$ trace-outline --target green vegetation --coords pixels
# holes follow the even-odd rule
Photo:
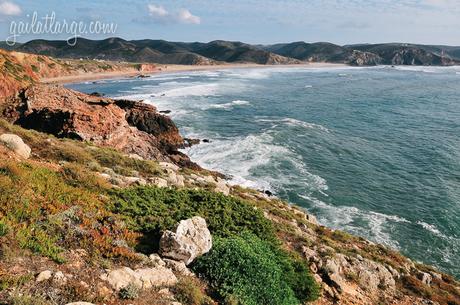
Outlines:
[[[4,220],[0,220],[0,237],[4,236],[8,233],[9,229],[8,226]]]
[[[155,250],[151,248],[153,240],[158,240],[162,231],[173,228],[178,221],[198,215],[204,217],[216,241],[210,254],[202,258],[196,266],[196,270],[209,280],[212,286],[227,303],[232,304],[230,299],[237,300],[241,304],[298,304],[303,301],[316,299],[318,293],[318,289],[308,270],[306,265],[281,249],[271,222],[266,219],[260,210],[243,200],[203,190],[157,188],[148,186],[116,190],[112,192],[111,210],[122,217],[131,229],[143,234],[144,238],[139,241],[138,250],[149,253]],[[199,292],[188,287],[189,298]],[[239,235],[242,231],[247,232],[243,236]]]
[[[272,225],[263,215],[261,211],[256,209],[245,201],[217,193],[201,190],[157,188],[149,186],[146,187],[138,187],[116,190],[112,191],[112,199],[111,210],[122,217],[130,228],[145,235],[148,244],[139,243],[138,250],[150,252],[156,249],[143,247],[152,245],[152,240],[158,240],[162,231],[173,228],[178,221],[195,216],[201,216],[206,219],[209,228],[214,236],[224,237],[233,235],[245,230],[253,233],[263,239],[275,243],[276,239]]]
[[[214,304],[211,298],[206,295],[204,289],[203,285],[201,284],[199,280],[193,277],[185,277],[180,279],[176,286],[173,289],[174,294],[176,299],[181,303],[187,305],[209,305]]]
[[[269,243],[262,240],[250,233],[244,233],[240,235],[227,238],[216,238],[211,252],[198,260],[194,267],[196,271],[207,279],[226,304],[258,305],[256,304],[291,305],[300,304],[306,301],[314,300],[318,295],[318,289],[315,282],[309,274],[306,267]]]
[[[85,186],[77,185],[77,186],[67,183],[63,172],[56,172],[50,169],[25,163],[18,163],[11,161],[0,161],[0,218],[4,224],[8,223],[9,233],[3,238],[9,238],[14,242],[10,245],[30,250],[59,262],[64,262],[61,253],[64,249],[81,247],[90,250],[92,255],[101,255],[109,257],[129,255],[129,249],[112,245],[112,241],[121,238],[133,245],[134,235],[117,224],[114,216],[104,209],[104,203],[100,196],[100,192],[93,192]]]
[[[31,68],[33,72],[38,73],[39,72],[39,68],[37,66],[33,65],[31,65]]]
[[[128,286],[122,288],[119,292],[119,296],[121,299],[130,300],[136,299],[139,295],[140,289],[137,285],[132,284],[128,284]]]
[[[156,161],[142,160],[131,158],[116,150],[109,148],[104,148],[90,145],[90,144],[68,139],[58,139],[51,135],[47,135],[33,130],[26,130],[0,119],[0,133],[6,132],[17,134],[31,147],[34,154],[38,155],[40,159],[53,162],[60,162],[64,161],[73,163],[86,169],[89,174],[95,171],[101,171],[104,166],[112,169],[119,174],[128,176],[137,173],[141,175],[160,175],[160,169]]]

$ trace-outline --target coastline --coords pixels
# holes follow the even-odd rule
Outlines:
[[[316,69],[325,68],[348,67],[350,66],[345,64],[325,63],[307,63],[303,64],[281,65],[242,64],[232,64],[210,65],[158,65],[158,70],[150,72],[134,71],[118,71],[99,73],[88,73],[49,78],[43,78],[39,81],[46,84],[64,84],[107,79],[113,79],[127,77],[134,77],[142,75],[153,75],[167,73],[187,72],[196,71],[205,71],[229,69],[250,68],[299,68]]]

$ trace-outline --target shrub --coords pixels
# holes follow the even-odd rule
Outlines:
[[[148,245],[152,245],[152,239],[159,239],[161,231],[174,228],[178,221],[196,216],[200,216],[206,219],[209,228],[214,236],[227,237],[245,230],[253,233],[263,239],[275,243],[275,237],[272,225],[261,213],[248,203],[239,199],[204,190],[176,189],[161,188],[150,186],[144,186],[112,191],[112,199],[111,210],[123,217],[130,228],[145,235]],[[152,252],[152,248],[144,248],[142,241],[137,250]]]
[[[200,287],[200,283],[198,279],[191,277],[185,277],[180,279],[176,286],[173,289],[175,297],[180,303],[187,305],[203,305],[214,304],[211,298],[204,293],[204,288]]]
[[[8,225],[2,220],[0,220],[0,237],[5,236],[8,232]]]
[[[263,241],[253,234],[249,233],[244,233],[240,235],[226,238],[215,238],[212,250],[206,255],[198,259],[192,268],[198,273],[206,278],[226,304],[233,303],[245,305],[269,304],[278,305],[290,305],[299,304],[317,297],[317,288],[306,268],[301,266],[297,261],[293,260],[278,248],[267,242]]]
[[[134,300],[135,299],[139,296],[140,288],[137,286],[133,284],[129,284],[121,289],[120,288],[119,295],[120,299],[130,300]]]

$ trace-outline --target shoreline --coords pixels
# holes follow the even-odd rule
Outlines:
[[[113,79],[129,77],[136,77],[142,75],[150,76],[160,74],[183,72],[204,71],[231,69],[258,68],[302,68],[313,69],[330,68],[351,67],[345,64],[325,63],[307,63],[305,64],[279,65],[244,64],[232,64],[210,65],[158,65],[158,70],[145,72],[139,71],[118,71],[99,73],[88,73],[48,78],[44,78],[40,80],[41,83],[50,84],[65,84],[108,79]]]

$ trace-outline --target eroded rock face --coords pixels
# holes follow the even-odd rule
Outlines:
[[[31,152],[31,148],[26,144],[24,142],[19,136],[12,134],[4,134],[0,136],[0,144],[2,144],[6,147],[11,150],[17,155],[23,158],[28,159],[30,156]]]
[[[132,101],[115,101],[104,97],[87,95],[56,85],[38,85],[25,89],[7,102],[8,107],[4,111],[4,115],[8,120],[25,128],[32,129],[52,134],[58,137],[63,137],[92,142],[98,145],[112,147],[128,154],[135,154],[145,159],[151,159],[186,164],[192,164],[188,157],[178,151],[184,144],[184,140],[180,135],[177,128],[169,117],[159,114],[154,106]]]
[[[190,219],[184,220],[180,222],[174,231],[165,231],[162,236],[160,242],[160,255],[164,257],[183,262],[187,265],[191,263],[195,258],[208,252],[212,246],[212,239],[211,234],[207,227],[206,222],[203,218],[197,216]]]

